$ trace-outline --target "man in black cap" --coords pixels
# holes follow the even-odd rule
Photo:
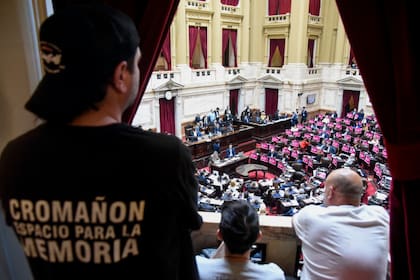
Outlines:
[[[76,279],[82,276],[88,279],[141,279],[151,274],[160,279],[197,279],[197,271],[192,248],[191,231],[200,228],[202,221],[197,211],[197,196],[198,186],[194,175],[195,169],[189,151],[177,137],[145,131],[122,122],[122,114],[132,103],[139,89],[139,62],[141,55],[136,27],[128,16],[105,5],[76,6],[59,11],[50,17],[42,24],[40,32],[40,46],[45,75],[26,105],[27,109],[46,122],[9,142],[0,158],[0,195],[8,224],[13,228],[22,244],[35,279]],[[151,185],[144,183],[143,178],[160,178]],[[169,210],[164,205],[175,205]],[[163,169],[166,176],[160,176]]]

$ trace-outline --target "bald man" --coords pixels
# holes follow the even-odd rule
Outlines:
[[[300,280],[315,279],[319,280],[326,279],[334,279],[347,280],[351,279],[364,280],[385,280],[387,273],[389,242],[389,213],[381,206],[360,204],[363,188],[362,179],[354,170],[347,168],[333,170],[327,177],[325,183],[324,202],[323,206],[315,205],[306,206],[293,216],[292,223],[297,236],[301,241],[304,264]]]

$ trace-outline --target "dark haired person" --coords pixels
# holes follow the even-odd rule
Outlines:
[[[283,270],[278,265],[273,263],[263,264],[258,264],[251,261],[250,257],[252,245],[261,237],[261,232],[259,226],[259,216],[255,208],[247,200],[233,200],[222,204],[221,219],[217,233],[217,239],[223,241],[212,258],[207,258],[200,256],[196,256],[200,278],[201,280],[218,279],[260,279],[269,280],[273,279],[284,280],[285,278]]]
[[[302,124],[306,123],[307,119],[308,113],[305,106],[304,105],[300,114],[301,116],[301,124]]]
[[[0,194],[7,222],[14,230],[22,244],[35,279],[143,279],[157,273],[155,266],[159,266],[158,279],[197,279],[198,275],[192,248],[191,231],[200,228],[202,221],[197,211],[197,182],[194,175],[195,170],[189,151],[177,137],[142,130],[122,122],[122,114],[132,103],[139,89],[139,62],[141,55],[136,27],[128,16],[106,5],[75,6],[58,11],[43,22],[40,31],[41,55],[46,73],[26,105],[26,109],[45,121],[39,126],[9,142],[0,158]],[[151,186],[138,178],[159,178]],[[169,210],[161,205],[177,205]],[[160,176],[163,168],[166,175]]]
[[[360,204],[364,189],[364,184],[359,174],[349,168],[341,168],[332,171],[325,180],[324,206],[312,205],[306,206],[293,216],[292,221],[296,234],[302,242],[303,264],[301,279],[333,279],[348,280],[352,279],[363,280],[386,280],[388,262],[389,242],[389,214],[382,206]]]

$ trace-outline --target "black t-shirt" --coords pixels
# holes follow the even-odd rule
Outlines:
[[[190,232],[200,228],[202,221],[197,211],[197,193],[198,187],[189,150],[177,137],[145,131],[123,124],[117,124],[99,127],[84,127],[43,124],[10,142],[3,151],[0,160],[0,193],[8,223],[15,231],[29,260],[35,279],[76,279],[81,276],[90,279],[146,279],[146,275],[155,275],[152,279],[195,279],[197,275]]]

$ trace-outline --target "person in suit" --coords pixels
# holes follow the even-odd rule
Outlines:
[[[213,151],[218,151],[216,152],[220,153],[220,140],[217,140],[213,142],[212,147]]]
[[[268,157],[272,157],[277,158],[278,156],[278,154],[274,147],[271,147],[269,152],[268,153]]]
[[[301,113],[301,124],[305,123],[307,120],[308,113],[305,106],[303,106]]]
[[[302,243],[303,265],[301,279],[336,279],[345,280],[356,279],[361,280],[386,279],[388,263],[389,241],[389,214],[382,206],[361,204],[361,199],[364,189],[363,181],[360,175],[350,168],[339,168],[331,172],[327,177],[324,184],[324,198],[323,205],[307,205],[292,217],[292,225],[298,237]],[[347,247],[343,244],[352,244]]]
[[[251,254],[251,249],[254,243],[261,238],[262,234],[259,227],[259,215],[253,205],[246,200],[225,201],[221,208],[221,218],[218,229],[216,234],[218,239],[222,241],[214,254],[209,258],[198,255],[196,257],[199,274],[201,280],[227,279],[249,279],[278,280],[285,280],[284,272],[278,265],[273,263],[259,264],[250,260]]]
[[[233,148],[232,144],[229,144],[229,146],[227,150],[226,151],[226,158],[231,158],[235,156],[236,155],[236,151],[234,147]]]
[[[291,126],[296,126],[298,123],[298,109],[296,109],[296,111],[292,113],[291,122]]]

